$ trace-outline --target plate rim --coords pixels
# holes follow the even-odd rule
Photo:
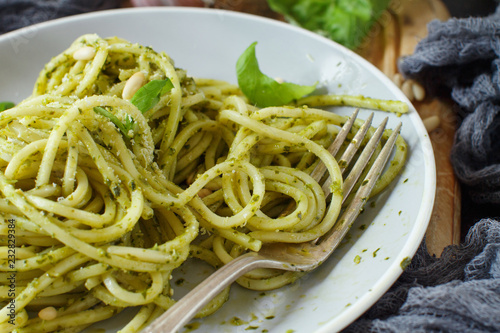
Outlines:
[[[158,6],[150,7],[135,7],[110,9],[73,15],[49,20],[4,33],[0,37],[0,44],[27,33],[51,28],[58,25],[96,19],[116,14],[143,15],[150,13],[157,15],[160,11],[171,15],[177,13],[194,13],[212,16],[226,16],[245,19],[260,23],[275,25],[281,29],[294,30],[311,38],[317,39],[322,43],[326,43],[349,57],[354,58],[353,62],[360,62],[374,73],[379,80],[396,89],[394,93],[411,107],[408,114],[415,129],[423,153],[426,175],[424,183],[420,210],[410,230],[410,236],[393,263],[383,275],[374,283],[372,293],[366,293],[356,301],[355,306],[347,308],[335,317],[324,322],[316,329],[314,333],[327,333],[333,330],[340,330],[351,324],[383,296],[400,276],[403,271],[399,263],[407,257],[412,258],[423,240],[432,214],[436,193],[436,176],[435,157],[429,136],[418,113],[413,105],[393,82],[375,66],[355,52],[332,40],[313,32],[292,24],[274,19],[253,14],[222,9],[191,7]],[[36,34],[33,38],[37,38]]]

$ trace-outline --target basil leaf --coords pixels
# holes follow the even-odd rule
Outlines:
[[[143,114],[155,106],[159,101],[161,96],[169,92],[173,87],[172,82],[168,78],[164,80],[153,80],[149,82],[139,89],[134,95],[131,100],[131,103],[135,105]]]
[[[287,21],[294,24],[315,32],[331,39],[351,49],[358,47],[380,16],[387,8],[391,0],[267,0],[271,9],[283,15]]]
[[[302,97],[314,91],[317,85],[305,86],[287,82],[279,83],[273,79],[261,72],[258,63],[255,53],[255,47],[258,42],[254,42],[247,48],[239,58],[236,65],[237,77],[238,83],[242,92],[246,95],[250,102],[260,107],[278,106],[287,104],[294,100]]]
[[[15,106],[15,104],[11,102],[7,102],[8,101],[4,102],[0,102],[0,112],[11,108]]]
[[[93,109],[96,113],[101,115],[109,119],[120,131],[124,137],[128,140],[130,140],[129,132],[130,130],[134,130],[135,126],[135,121],[131,117],[127,115],[127,117],[125,121],[125,124],[117,117],[114,114],[102,107],[94,107]]]

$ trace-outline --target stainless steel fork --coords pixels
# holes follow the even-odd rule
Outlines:
[[[237,279],[246,273],[257,268],[269,268],[293,271],[310,271],[316,268],[328,258],[345,236],[362,209],[376,182],[382,172],[394,146],[401,127],[400,122],[383,147],[351,201],[330,231],[318,240],[311,242],[296,244],[272,243],[264,244],[259,252],[250,252],[234,259],[216,271],[186,295],[142,332],[149,333],[175,333],[186,324],[212,299]],[[385,118],[365,146],[343,183],[343,204],[366,167],[382,137],[388,118]],[[339,161],[343,161],[341,171],[345,170],[358,150],[370,127],[373,117],[373,112],[356,133],[355,137],[351,141]],[[346,139],[358,115],[357,109],[340,130],[336,138],[328,149],[331,154],[335,156]],[[322,177],[327,169],[323,164],[319,163],[313,171],[312,175],[318,182]],[[330,178],[323,185],[324,194],[329,194]]]

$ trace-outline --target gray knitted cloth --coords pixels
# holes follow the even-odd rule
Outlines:
[[[452,19],[446,22],[433,21],[428,25],[429,35],[420,41],[413,55],[400,59],[399,68],[405,77],[419,80],[431,95],[451,97],[455,104],[460,121],[451,155],[451,160],[456,174],[473,203],[466,202],[466,209],[477,210],[487,203],[496,216],[500,215],[500,7],[494,15],[482,18]],[[412,263],[395,284],[369,311],[344,331],[351,332],[500,332],[500,219],[492,217],[478,221],[462,221],[473,224],[461,246],[448,246],[439,259],[429,256],[423,243],[413,259]]]
[[[428,91],[435,94],[449,93],[458,106],[463,121],[457,132],[451,158],[457,177],[470,188],[473,200],[479,202],[500,203],[500,54],[500,9],[495,14],[484,18],[452,19],[447,22],[432,21],[428,26],[429,36],[419,43],[413,55],[402,59],[399,65],[400,71],[408,77],[415,78],[424,83]]]
[[[467,333],[500,332],[500,222],[492,219],[483,219],[475,224],[470,230],[463,244],[459,246],[449,246],[443,252],[440,258],[433,257],[428,254],[424,244],[419,248],[410,265],[388,292],[370,309],[359,319],[347,328],[344,332],[392,332],[397,333],[412,332],[460,332]]]
[[[119,7],[122,1],[118,0],[0,0],[0,33],[3,33],[24,27],[33,24],[42,22],[61,17],[89,12]]]

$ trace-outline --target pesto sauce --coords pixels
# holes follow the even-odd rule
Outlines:
[[[401,267],[403,271],[409,266],[411,262],[411,258],[407,257],[406,257],[401,261],[400,266]]]
[[[184,328],[187,329],[183,332],[185,333],[193,331],[199,328],[200,327],[200,323],[198,322],[192,322],[194,323],[190,323],[184,326]]]

